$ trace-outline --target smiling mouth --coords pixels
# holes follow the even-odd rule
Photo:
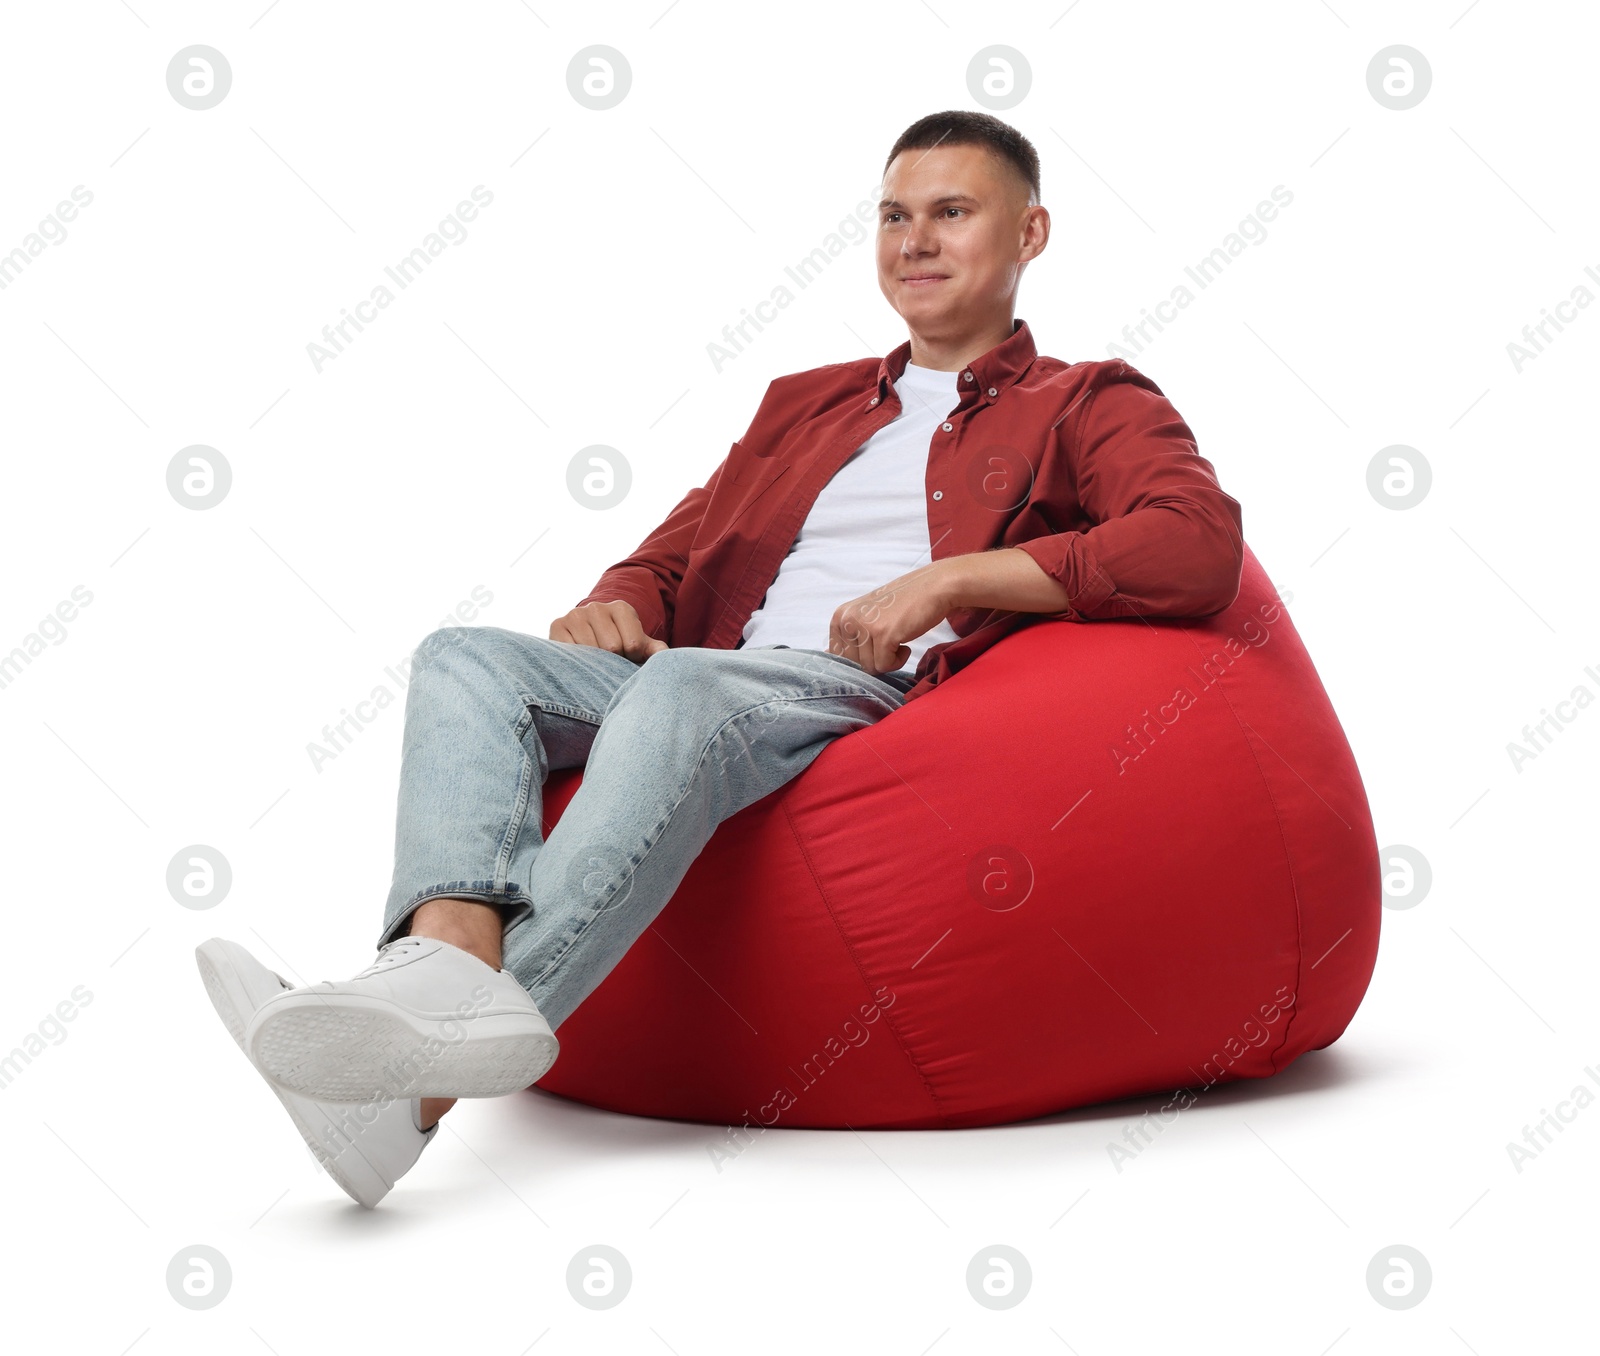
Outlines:
[[[909,286],[925,286],[949,279],[944,275],[921,275],[919,276],[908,276],[901,279],[902,283]]]

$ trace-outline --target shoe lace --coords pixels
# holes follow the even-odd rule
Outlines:
[[[391,941],[379,948],[376,959],[360,974],[363,976],[370,975],[396,964],[414,952],[422,944],[422,938],[408,935]]]

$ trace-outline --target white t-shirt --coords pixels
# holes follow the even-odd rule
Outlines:
[[[907,364],[895,387],[903,411],[860,446],[821,490],[764,599],[743,630],[744,646],[777,645],[827,650],[831,620],[837,608],[932,560],[926,504],[926,473],[933,431],[959,403],[958,374]],[[911,652],[903,667],[914,671],[927,647],[959,638],[948,622],[942,620],[922,636],[905,641]]]

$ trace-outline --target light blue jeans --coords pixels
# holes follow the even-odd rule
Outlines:
[[[503,966],[524,986],[554,1030],[579,1006],[662,910],[718,824],[797,777],[833,739],[874,723],[900,707],[916,676],[908,669],[875,676],[850,659],[821,650],[770,645],[730,650],[689,647],[660,650],[640,664],[603,649],[480,626],[440,628],[417,646],[407,693],[393,878],[378,946],[408,933],[412,911],[431,898],[450,896],[495,903],[504,918]],[[550,769],[585,767],[583,782],[547,840],[543,831],[543,787]]]

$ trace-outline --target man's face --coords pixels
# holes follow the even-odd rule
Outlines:
[[[998,313],[1009,314],[1023,265],[1043,248],[1049,217],[1041,207],[1030,208],[1022,179],[980,146],[965,145],[905,151],[896,156],[885,175],[877,238],[877,264],[880,287],[888,301],[914,331],[940,332],[980,323]],[[1042,217],[1029,232],[1030,217]]]

